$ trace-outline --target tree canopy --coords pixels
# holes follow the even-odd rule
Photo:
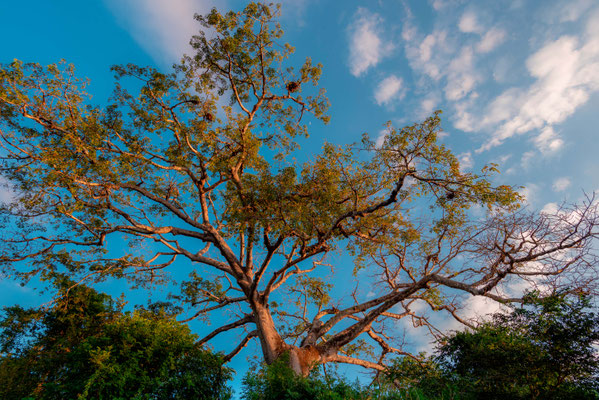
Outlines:
[[[12,202],[3,206],[0,259],[4,272],[23,279],[59,270],[77,280],[127,279],[134,285],[149,286],[163,282],[180,285],[170,298],[188,311],[185,320],[225,315],[231,317],[200,340],[202,344],[232,329],[241,332],[239,342],[227,350],[226,361],[237,354],[250,340],[257,339],[268,364],[287,352],[296,373],[307,374],[314,363],[341,362],[382,370],[393,355],[406,353],[394,334],[395,321],[405,319],[440,334],[416,305],[420,303],[468,323],[459,313],[464,296],[485,296],[501,303],[522,301],[504,289],[507,284],[524,281],[541,288],[595,289],[597,256],[593,245],[598,223],[597,205],[593,198],[552,215],[533,213],[523,208],[515,187],[492,184],[497,168],[490,164],[477,173],[462,171],[456,157],[438,139],[442,128],[439,112],[422,122],[400,128],[388,123],[385,141],[378,146],[367,134],[359,142],[345,146],[325,144],[321,152],[297,162],[299,143],[308,133],[308,123],[328,122],[325,92],[317,87],[322,67],[308,59],[297,69],[288,64],[293,47],[283,43],[276,8],[251,2],[242,12],[217,12],[195,18],[210,34],[201,31],[190,40],[194,51],[169,73],[132,65],[113,67],[117,84],[108,106],[93,105],[73,67],[63,64],[44,66],[16,61],[0,69],[0,136],[2,148],[0,171],[17,192]],[[187,270],[189,279],[172,283],[169,272]],[[331,269],[343,285],[324,279]],[[338,254],[352,256],[353,265],[339,261]],[[356,279],[365,270],[367,279]]]
[[[4,308],[0,326],[0,398],[7,399],[35,398],[40,399],[185,399],[196,398],[220,400],[229,399],[231,392],[226,385],[231,376],[231,371],[223,367],[221,358],[197,345],[197,337],[191,333],[188,327],[163,312],[153,312],[141,309],[131,313],[122,313],[122,304],[115,303],[109,296],[59,276],[54,282],[59,296],[52,309],[24,309],[18,306]]]
[[[409,358],[398,360],[387,372],[387,377],[395,381],[398,386],[406,388],[422,388],[430,398],[441,398],[444,391],[452,390],[455,397],[467,399],[594,399],[599,397],[598,385],[599,359],[595,347],[599,340],[599,316],[591,310],[592,305],[588,296],[582,295],[571,298],[560,293],[544,298],[533,292],[526,295],[523,304],[507,313],[503,312],[494,314],[491,319],[472,330],[454,332],[437,348],[435,356],[429,358],[421,364]]]

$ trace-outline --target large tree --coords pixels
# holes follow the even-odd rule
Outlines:
[[[528,213],[520,207],[520,198],[513,187],[492,185],[493,164],[476,173],[463,172],[456,157],[437,140],[441,127],[438,113],[421,123],[398,129],[389,124],[382,146],[365,135],[359,143],[342,147],[329,144],[302,163],[296,162],[298,144],[307,133],[307,124],[326,120],[327,100],[317,85],[322,69],[308,58],[298,70],[288,66],[293,47],[280,42],[282,34],[272,7],[252,3],[241,12],[195,16],[210,34],[200,33],[191,40],[194,51],[168,74],[132,65],[114,67],[117,83],[110,105],[94,107],[72,68],[63,64],[45,67],[17,62],[1,67],[0,96],[2,175],[16,188],[14,200],[3,208],[2,246],[0,260],[6,272],[25,278],[58,268],[77,279],[124,278],[142,286],[169,279],[168,271],[189,271],[189,277],[171,297],[187,306],[190,318],[208,318],[215,313],[232,318],[201,339],[205,342],[234,329],[244,335],[225,358],[234,357],[253,337],[258,339],[267,364],[288,351],[295,372],[306,374],[314,362],[343,362],[383,370],[387,356],[405,352],[393,339],[395,321],[406,318],[437,331],[414,304],[421,301],[460,320],[461,294],[484,296],[500,302],[518,301],[518,296],[507,296],[501,284],[524,280],[536,285],[593,290],[596,256],[592,247],[599,219],[593,199],[554,215]],[[361,284],[347,285],[359,273]],[[376,296],[367,298],[364,293],[372,290]],[[334,269],[333,281],[325,280]]]

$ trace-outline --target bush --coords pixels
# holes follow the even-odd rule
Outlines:
[[[0,322],[0,398],[9,400],[26,398],[45,399],[202,399],[224,400],[231,398],[231,390],[225,385],[231,377],[231,370],[223,367],[220,357],[196,345],[196,338],[187,327],[165,313],[142,310],[126,314],[107,296],[84,286],[74,286],[67,280],[56,280],[56,284],[62,297],[51,310],[24,309],[17,306],[4,309],[4,317]]]

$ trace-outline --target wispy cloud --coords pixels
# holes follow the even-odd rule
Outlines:
[[[522,168],[526,169],[530,167],[533,162],[537,158],[538,154],[536,151],[527,151],[522,154],[521,161],[520,161]]]
[[[531,136],[531,143],[536,149],[528,149],[522,163],[527,164],[537,157],[546,157],[561,151],[565,146],[567,138],[561,136],[559,126],[571,116],[599,90],[599,9],[595,0],[551,0],[544,9],[529,7],[511,7],[503,14],[489,14],[462,3],[454,3],[452,7],[445,7],[446,1],[428,0],[432,7],[440,13],[430,32],[425,34],[414,24],[414,18],[406,18],[401,31],[406,55],[415,78],[413,93],[443,93],[445,102],[440,101],[439,107],[450,109],[454,126],[463,131],[484,133],[478,152],[486,151],[503,143],[514,136],[526,134]],[[521,26],[519,21],[526,21],[525,13],[535,13],[535,26]],[[515,51],[499,55],[496,50],[509,43]],[[414,104],[416,116],[422,113],[425,103],[421,99]]]
[[[304,26],[306,23],[306,14],[309,7],[310,0],[280,0],[276,3],[280,3],[282,7],[282,16],[284,19],[285,24],[295,24],[299,26]]]
[[[472,48],[469,46],[464,46],[458,55],[449,63],[447,84],[445,90],[446,98],[453,101],[462,99],[463,98],[473,91],[476,85],[481,79],[474,66],[474,57]]]
[[[543,151],[554,150],[564,144],[556,138],[551,126],[562,122],[575,112],[577,108],[586,103],[592,93],[599,91],[599,37],[588,34],[585,41],[572,36],[563,36],[548,43],[528,58],[526,65],[530,74],[535,80],[533,84],[525,89],[511,88],[500,95],[489,105],[482,127],[491,127],[496,123],[501,124],[491,138],[480,150],[485,150],[500,144],[511,136],[537,130],[543,130],[534,142]],[[599,14],[597,20],[593,19],[589,22],[589,32],[599,21]]]
[[[393,100],[397,98],[401,98],[403,95],[402,87],[403,83],[402,79],[395,76],[396,75],[391,75],[380,82],[375,91],[375,99],[378,105],[387,105]]]
[[[391,44],[385,42],[381,37],[382,32],[380,28],[383,21],[379,15],[371,12],[364,8],[359,7],[348,30],[350,51],[349,60],[350,72],[355,76],[360,76],[370,68],[378,64],[390,52],[392,48]]]
[[[433,93],[424,98],[420,103],[420,107],[417,113],[418,119],[423,119],[431,115],[433,111],[437,108],[440,100],[439,97],[441,97]]]
[[[447,43],[447,32],[444,30],[434,30],[431,34],[427,35],[418,43],[417,33],[407,24],[404,26],[403,37],[406,42],[406,54],[411,67],[413,70],[426,75],[434,80],[438,80],[444,76],[448,64],[450,55],[453,51],[453,47]]]
[[[466,11],[462,16],[458,24],[460,31],[466,33],[481,33],[483,30],[482,26],[479,23],[476,14],[472,11]]]
[[[474,166],[474,161],[471,152],[465,152],[458,155],[458,159],[460,164],[460,168],[462,171],[466,171],[470,169]]]
[[[519,190],[519,194],[523,197],[526,202],[531,205],[536,202],[537,199],[539,194],[540,186],[537,184],[531,183],[529,183]]]
[[[6,178],[0,175],[0,204],[6,204],[10,203],[15,200],[16,195],[15,190],[13,186]]]
[[[476,50],[481,53],[487,53],[493,50],[506,40],[506,32],[502,29],[496,28],[492,28],[483,35],[481,39],[476,46]]]
[[[560,192],[566,190],[571,184],[571,180],[567,177],[562,177],[555,180],[552,186],[552,189],[557,192]]]
[[[384,129],[380,131],[379,131],[378,135],[375,141],[375,143],[378,148],[382,147],[383,144],[385,139],[389,132],[388,133],[388,129]]]
[[[588,9],[592,7],[595,0],[562,0],[560,6],[556,8],[555,14],[557,18],[560,22],[573,22],[579,20],[584,14]]]
[[[199,24],[193,19],[194,13],[207,14],[214,5],[227,10],[226,1],[202,0],[103,0],[108,7],[117,18],[119,22],[131,35],[138,44],[159,64],[168,65],[179,60],[185,53],[189,53],[191,49],[189,43],[191,36],[199,30]]]
[[[564,143],[562,139],[556,134],[554,130],[551,126],[547,126],[532,140],[540,152],[546,155],[558,151],[562,147]]]

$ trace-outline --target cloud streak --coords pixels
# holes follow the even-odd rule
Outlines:
[[[560,192],[565,190],[570,187],[571,183],[570,179],[567,177],[563,177],[555,180],[552,186],[552,189],[556,192]]]
[[[227,8],[226,2],[209,0],[104,0],[105,4],[115,16],[123,28],[127,30],[136,42],[158,63],[162,65],[168,65],[179,60],[185,53],[189,53],[191,49],[189,43],[191,36],[197,32],[199,28],[198,24],[193,18],[194,13],[207,14],[213,6],[218,5],[222,10]]]

